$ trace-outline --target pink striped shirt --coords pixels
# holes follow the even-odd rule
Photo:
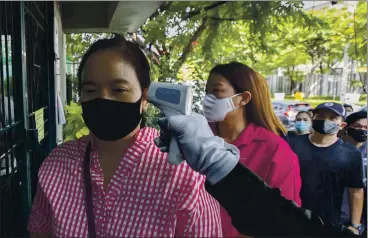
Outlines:
[[[186,163],[176,167],[167,163],[167,155],[160,152],[152,141],[158,134],[154,128],[144,128],[137,133],[136,140],[123,157],[106,190],[103,187],[103,176],[98,157],[98,152],[91,151],[91,175],[96,231],[97,237],[217,237],[222,236],[219,205],[204,189],[204,177],[191,170]],[[29,232],[50,234],[59,237],[88,237],[88,226],[86,212],[85,189],[83,179],[83,161],[87,140],[82,139],[63,144],[55,149],[44,162],[39,171],[39,182],[28,226]]]

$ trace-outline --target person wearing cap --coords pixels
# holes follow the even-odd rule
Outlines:
[[[351,144],[357,148],[360,152],[362,156],[362,175],[364,186],[364,192],[366,195],[367,189],[367,124],[368,126],[367,111],[359,111],[349,115],[346,119],[347,126],[343,131],[343,140],[346,142]],[[342,209],[342,221],[345,221],[346,223],[350,222],[350,217],[349,200],[347,191],[345,191]],[[367,215],[366,201],[363,204],[363,213],[361,222],[362,226],[360,230],[361,232],[366,231],[365,226]],[[364,198],[366,197],[364,194]]]
[[[341,224],[341,209],[344,191],[347,187],[350,199],[351,214],[350,229],[357,235],[361,218],[363,206],[363,189],[364,185],[362,179],[362,158],[360,152],[353,146],[345,142],[337,136],[338,131],[344,129],[347,124],[344,120],[345,110],[343,106],[337,103],[328,102],[319,105],[316,107],[312,125],[313,130],[311,134],[299,136],[289,141],[290,146],[298,156],[300,167],[300,171],[302,182],[302,186],[300,194],[302,201],[302,207],[314,211],[322,217],[337,223]]]
[[[160,137],[154,140],[161,151],[170,152],[170,137],[175,136],[180,147],[187,164],[194,170],[206,176],[205,188],[227,211],[235,228],[240,232],[239,237],[249,236],[254,237],[355,237],[354,233],[342,224],[337,224],[322,218],[315,212],[299,207],[295,202],[283,197],[279,188],[272,188],[246,165],[240,162],[241,152],[237,147],[227,142],[222,138],[215,136],[203,115],[192,113],[192,116],[177,115],[159,119],[161,131]]]

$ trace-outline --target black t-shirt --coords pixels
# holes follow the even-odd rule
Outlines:
[[[298,136],[295,131],[287,131],[289,132],[285,135],[282,135],[282,133],[280,133],[282,138],[287,142],[290,144],[291,143],[289,143],[291,139],[292,141],[294,137]]]
[[[363,188],[362,175],[362,161],[360,152],[353,146],[346,143],[341,139],[329,147],[318,147],[312,144],[309,139],[309,135],[294,136],[292,140],[288,140],[291,148],[298,155],[300,166],[300,173],[302,181],[302,185],[300,195],[302,202],[302,207],[309,209],[317,213],[323,217],[333,222],[340,223],[340,216],[344,190],[346,187],[351,188]]]

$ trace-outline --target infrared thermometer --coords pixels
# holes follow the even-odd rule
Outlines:
[[[161,110],[163,114],[167,117],[177,115],[191,115],[192,110],[193,98],[193,94],[191,86],[167,83],[162,83],[156,82],[151,84],[148,90],[148,101]],[[168,162],[172,164],[178,165],[182,163],[184,159],[179,147],[176,137],[171,137],[170,141],[168,158]]]

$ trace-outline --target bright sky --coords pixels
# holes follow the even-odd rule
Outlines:
[[[314,6],[319,6],[317,5],[323,4],[328,2],[330,1],[303,1],[304,5],[304,8],[312,8]]]

